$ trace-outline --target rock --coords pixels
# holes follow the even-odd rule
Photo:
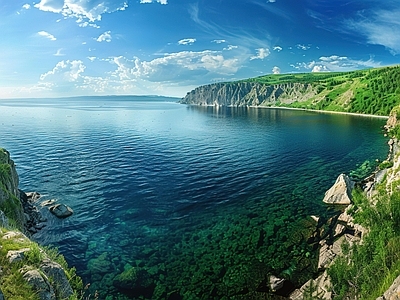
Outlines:
[[[56,203],[56,200],[54,199],[50,199],[52,200],[46,200],[44,201],[39,205],[44,206],[50,206]]]
[[[273,275],[271,275],[269,279],[270,289],[273,291],[271,292],[275,292],[279,290],[283,287],[285,280],[277,277]]]
[[[40,266],[40,268],[47,277],[52,278],[53,286],[55,290],[57,295],[63,299],[68,299],[72,294],[73,296],[73,291],[70,285],[63,268],[59,264],[49,260],[50,259],[45,259]]]
[[[55,300],[56,298],[54,291],[52,287],[49,282],[48,278],[44,275],[41,275],[39,271],[37,270],[31,270],[27,271],[23,269],[22,268],[21,273],[23,273],[23,277],[28,284],[32,286],[32,288],[36,291],[38,295],[41,300]]]
[[[55,204],[57,205],[50,206],[49,209],[51,213],[52,213],[59,218],[65,218],[70,216],[73,214],[73,210],[71,208],[64,204]]]
[[[330,204],[340,204],[347,205],[351,203],[351,191],[353,187],[354,184],[347,175],[343,174],[340,174],[335,183],[325,194],[325,198],[324,196],[323,202]]]
[[[5,299],[3,294],[1,290],[0,291],[0,300],[4,300]]]
[[[290,294],[289,299],[293,300],[314,299],[323,299],[325,300],[332,299],[331,284],[330,279],[326,271],[315,279],[311,279],[300,288],[295,290],[294,292]]]
[[[389,288],[384,294],[384,295],[376,299],[379,300],[399,300],[400,298],[400,276],[398,276],[394,281],[392,285]]]
[[[10,263],[14,263],[20,261],[22,261],[24,257],[24,253],[29,251],[32,249],[28,248],[22,248],[24,249],[16,250],[11,250],[7,252],[6,258],[8,258]]]
[[[40,193],[36,192],[29,192],[25,193],[28,200],[28,201],[33,202],[35,202],[40,199],[41,195]]]

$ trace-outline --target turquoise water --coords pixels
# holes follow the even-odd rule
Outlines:
[[[287,278],[297,286],[307,280],[315,271],[316,248],[306,242],[311,214],[329,218],[335,211],[322,203],[323,195],[340,173],[350,173],[368,160],[373,165],[376,159],[386,159],[388,148],[382,130],[385,119],[279,109],[225,108],[184,106],[163,98],[99,97],[49,100],[0,101],[0,146],[9,150],[17,165],[21,189],[43,193],[43,200],[54,198],[72,207],[75,213],[72,217],[61,221],[48,215],[48,225],[33,237],[41,243],[58,247],[87,283],[91,283],[91,292],[99,291],[101,299],[265,299],[271,297],[264,287],[267,276],[271,274]]]

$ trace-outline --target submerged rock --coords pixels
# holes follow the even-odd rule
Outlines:
[[[354,184],[347,175],[343,174],[340,174],[335,183],[325,194],[325,196],[323,200],[323,202],[330,204],[338,204],[347,205],[351,204],[351,191],[354,185]]]
[[[64,204],[57,204],[49,207],[50,212],[54,214],[56,217],[61,218],[65,218],[70,216],[73,214],[73,210],[68,206]]]

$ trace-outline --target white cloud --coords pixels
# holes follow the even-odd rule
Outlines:
[[[179,41],[178,42],[179,45],[188,45],[188,44],[190,45],[196,42],[196,39],[192,38],[185,38],[187,39],[183,39]]]
[[[96,40],[98,42],[111,42],[112,38],[111,35],[111,31],[106,31],[108,32],[105,32],[99,36]]]
[[[45,31],[42,31],[38,32],[38,35],[49,39],[53,41],[57,40],[56,39],[56,37],[49,33]]]
[[[279,46],[274,46],[273,49],[274,51],[278,51],[279,52],[283,50],[283,48]]]
[[[219,44],[221,43],[225,43],[227,41],[223,39],[218,39],[220,40],[213,40],[212,42]]]
[[[89,56],[91,57],[86,57],[92,62],[96,60],[96,57],[94,56]]]
[[[39,79],[43,82],[51,82],[52,85],[65,85],[66,83],[77,82],[81,77],[81,75],[84,71],[86,67],[84,65],[82,61],[78,60],[74,60],[72,61],[68,60],[64,61],[64,60],[56,64],[56,66],[50,71],[41,75]]]
[[[389,49],[393,55],[400,54],[400,17],[399,19],[400,9],[396,7],[392,10],[378,10],[370,14],[366,17],[362,16],[363,17],[357,20],[349,20],[345,22],[346,28],[354,31],[358,34],[366,37],[369,44],[381,45]]]
[[[273,74],[280,74],[281,72],[280,68],[276,66],[274,66],[272,70]]]
[[[62,53],[62,49],[63,50],[62,48],[58,49],[56,53],[52,55],[57,56],[64,56],[66,55]]]
[[[303,44],[298,44],[295,46],[299,49],[306,51],[306,50],[310,49],[310,46],[302,45]]]
[[[257,50],[257,55],[253,56],[250,57],[250,60],[259,59],[263,59],[270,55],[270,50],[267,48],[260,48],[255,50]]]
[[[329,71],[326,66],[320,65],[314,65],[311,71],[312,72],[327,72]]]
[[[227,45],[229,46],[222,49],[225,50],[229,51],[235,49],[239,48],[238,47],[238,46],[231,45]]]
[[[267,0],[267,2],[272,3],[276,2],[276,0]]]
[[[65,17],[69,17],[76,18],[78,23],[101,21],[101,15],[105,13],[111,13],[116,11],[125,10],[128,6],[127,1],[120,0],[107,2],[99,0],[41,0],[40,3],[34,5],[34,7],[44,11],[56,13],[61,13]]]
[[[25,4],[21,7],[24,9],[28,9],[26,10],[30,9],[31,5],[30,7],[30,4]]]
[[[303,70],[315,72],[336,72],[351,71],[356,69],[373,68],[381,67],[381,63],[370,59],[366,61],[360,60],[354,60],[349,58],[345,56],[332,55],[330,56],[324,56],[320,57],[318,61],[305,62],[297,63],[296,65],[292,65],[292,67],[298,70]]]
[[[148,3],[157,2],[161,4],[165,4],[164,5],[168,4],[167,1],[168,0],[155,0],[157,1],[149,0],[140,0],[140,3]]]

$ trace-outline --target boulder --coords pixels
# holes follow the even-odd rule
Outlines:
[[[273,275],[271,275],[269,279],[270,286],[270,290],[271,288],[272,292],[275,292],[281,289],[283,286],[285,282],[285,279],[282,279],[277,277]]]
[[[70,285],[63,268],[59,264],[48,259],[45,259],[40,266],[40,269],[47,277],[52,278],[53,286],[58,296],[62,299],[69,299],[70,296],[73,295],[73,291]]]
[[[8,258],[10,263],[19,262],[17,261],[22,261],[24,257],[24,253],[29,251],[32,249],[28,248],[22,248],[24,249],[16,250],[11,250],[7,252],[6,258]]]
[[[41,300],[55,300],[56,298],[54,291],[52,287],[49,282],[48,278],[44,275],[41,275],[39,271],[37,270],[31,270],[27,271],[24,269],[22,269],[21,272],[23,275],[24,280],[36,291],[37,291],[37,294]]]
[[[349,205],[351,202],[351,191],[353,187],[354,184],[347,175],[343,174],[340,174],[335,183],[325,194],[325,196],[323,200],[323,202],[330,204],[334,204]]]
[[[64,204],[55,204],[57,205],[50,206],[49,209],[51,213],[52,213],[59,218],[65,218],[70,216],[73,214],[73,210],[71,208]]]

